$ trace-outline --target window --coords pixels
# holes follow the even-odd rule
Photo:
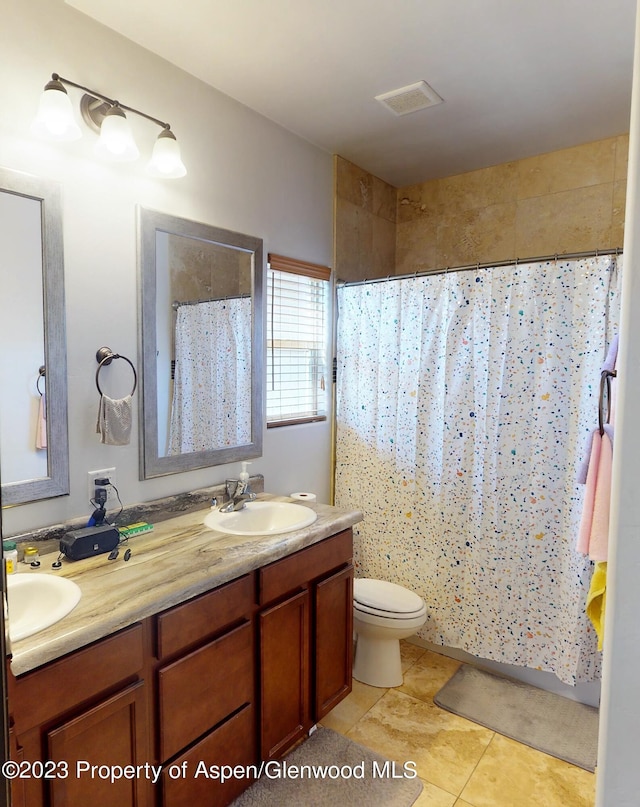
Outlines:
[[[327,322],[330,272],[329,268],[270,254],[267,279],[267,427],[326,419],[328,382],[326,362]]]

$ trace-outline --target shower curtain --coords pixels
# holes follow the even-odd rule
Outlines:
[[[583,489],[575,481],[589,435],[597,422],[600,367],[618,323],[620,258],[603,256],[586,259],[522,264],[342,287],[338,290],[336,504],[359,508],[365,517],[355,530],[356,576],[385,578],[415,590],[427,603],[428,620],[418,636],[436,644],[458,648],[486,659],[550,671],[570,685],[600,676],[595,637],[584,612],[592,564],[575,550]]]
[[[251,410],[251,298],[243,297],[181,305],[177,312],[175,332],[175,371],[169,435],[169,454],[174,455],[249,443],[251,439],[250,418],[248,414]]]

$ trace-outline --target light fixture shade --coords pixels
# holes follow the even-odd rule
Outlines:
[[[126,161],[131,161],[139,158],[139,152],[130,127],[123,110],[118,106],[112,106],[106,114],[100,128],[100,136],[95,150],[101,155],[113,160]]]
[[[31,127],[31,131],[39,137],[59,141],[69,141],[79,139],[81,135],[81,131],[75,120],[72,105],[65,88],[59,80],[53,80],[48,82],[41,96],[38,111]]]
[[[169,128],[165,128],[159,135],[155,143],[150,161],[147,168],[149,173],[153,176],[161,178],[179,178],[185,176],[187,172],[185,167],[181,159],[180,148],[175,137]]]

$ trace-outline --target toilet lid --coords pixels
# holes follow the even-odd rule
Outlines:
[[[367,578],[354,579],[354,599],[356,603],[376,610],[399,614],[411,614],[421,611],[424,606],[423,600],[415,593],[399,585],[386,581]]]

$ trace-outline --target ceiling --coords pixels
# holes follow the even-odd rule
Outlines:
[[[67,3],[330,153],[336,153],[396,187],[400,187],[628,132],[636,0],[349,0],[66,0]],[[374,96],[425,80],[445,102],[398,118]]]

